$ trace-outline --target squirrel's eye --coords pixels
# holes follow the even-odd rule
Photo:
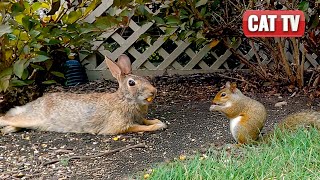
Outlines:
[[[134,86],[135,85],[135,81],[131,79],[128,81],[129,86]]]
[[[226,93],[221,93],[221,97],[225,97],[226,95]]]

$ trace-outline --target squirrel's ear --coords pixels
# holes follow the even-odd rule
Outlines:
[[[237,85],[236,82],[234,82],[230,84],[230,88],[228,88],[232,91],[231,92],[235,93],[237,89]]]

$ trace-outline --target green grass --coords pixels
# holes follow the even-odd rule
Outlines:
[[[301,129],[294,133],[284,133],[276,132],[276,135],[282,138],[274,138],[267,144],[261,144],[253,146],[244,146],[243,148],[232,150],[210,150],[206,158],[201,160],[201,156],[197,155],[185,161],[180,161],[178,160],[174,162],[160,165],[155,168],[148,179],[161,180],[182,180],[221,179],[320,179],[320,133],[314,129]]]

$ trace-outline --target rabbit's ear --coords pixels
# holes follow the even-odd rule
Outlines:
[[[230,82],[228,81],[225,86],[225,88],[228,88],[229,90],[230,86]]]
[[[132,70],[131,63],[131,62],[128,56],[124,54],[120,55],[118,59],[117,64],[120,68],[123,74],[130,74]]]
[[[116,64],[111,60],[105,56],[106,63],[112,75],[119,81],[121,76],[121,70],[118,66],[117,64]]]

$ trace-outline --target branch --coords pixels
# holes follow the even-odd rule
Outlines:
[[[83,160],[107,155],[112,154],[116,152],[121,152],[129,149],[138,148],[146,148],[146,145],[144,143],[140,143],[135,145],[125,147],[121,147],[116,149],[101,153],[94,155],[90,155],[76,156],[72,156],[66,159],[69,163],[70,160],[75,160],[75,159],[79,160]],[[43,163],[42,166],[45,166],[56,163],[62,160],[60,159],[57,159],[53,160],[46,162]]]
[[[296,76],[298,83],[299,88],[301,88],[303,86],[303,82],[302,75],[303,71],[301,71],[302,64],[300,63],[299,56],[299,49],[298,45],[299,46],[297,42],[296,43],[296,38],[293,37],[289,39],[292,41],[293,45],[293,53],[294,63],[296,67],[296,72],[297,72]]]
[[[281,60],[283,64],[285,71],[290,80],[291,83],[294,83],[295,81],[295,79],[291,71],[290,67],[289,62],[284,52],[284,47],[280,38],[276,38],[276,39],[278,42],[277,41],[279,51],[280,51],[281,56]]]
[[[251,39],[250,42],[250,43],[254,53],[256,57],[260,68],[266,78],[268,78],[268,76],[266,71],[265,68],[264,70],[265,66],[263,66],[261,59],[254,45],[254,43]]]
[[[253,84],[243,79],[236,78],[228,76],[222,74],[218,74],[218,76],[225,78],[231,79],[243,82],[249,85],[251,85],[251,86],[256,88],[257,87]]]
[[[222,41],[224,42],[225,46],[227,46],[227,47],[232,53],[234,55],[238,58],[241,62],[242,63],[248,66],[248,68],[254,72],[256,74],[262,79],[266,79],[267,78],[263,76],[257,69],[254,65],[250,63],[247,59],[237,52],[236,51],[235,49],[226,42],[226,40]]]

